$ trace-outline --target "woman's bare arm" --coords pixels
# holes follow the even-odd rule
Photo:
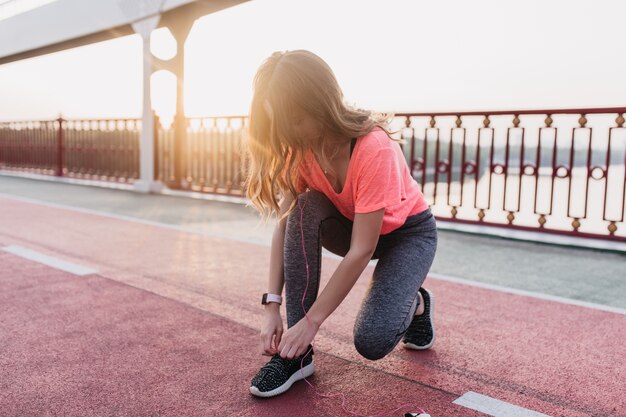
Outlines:
[[[287,217],[280,221],[277,221],[273,234],[271,248],[269,274],[268,292],[281,295],[284,284],[284,242]],[[280,202],[280,214],[285,213],[295,198],[288,193]],[[280,304],[274,303],[270,303],[265,306],[266,309],[278,309]]]

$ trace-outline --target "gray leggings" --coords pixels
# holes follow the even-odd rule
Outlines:
[[[399,342],[410,324],[419,303],[418,290],[422,285],[434,259],[437,243],[437,232],[435,219],[430,209],[408,217],[403,226],[385,235],[381,235],[372,259],[378,259],[374,272],[354,325],[354,343],[358,352],[367,359],[374,360],[382,358],[392,351]],[[309,282],[303,307],[308,311],[319,293],[322,247],[340,256],[345,256],[349,249],[353,222],[341,214],[328,198],[319,191],[307,191],[298,195],[298,204],[302,207],[302,232],[300,227],[301,209],[297,206],[288,218],[284,246],[284,268],[287,323],[290,328],[304,317],[302,299],[306,286],[306,268],[302,245],[302,233],[309,266]]]

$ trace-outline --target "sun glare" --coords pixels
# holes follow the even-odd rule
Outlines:
[[[167,127],[172,123],[176,109],[176,77],[169,71],[162,70],[154,73],[151,78],[151,92],[152,106],[160,119],[162,126]]]

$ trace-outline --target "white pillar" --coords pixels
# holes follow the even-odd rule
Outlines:
[[[154,180],[155,167],[154,166],[154,134],[155,130],[153,112],[151,100],[151,76],[154,69],[153,64],[153,59],[150,47],[150,34],[156,27],[160,18],[160,14],[146,19],[132,23],[133,29],[142,37],[143,45],[142,49],[143,53],[143,99],[142,126],[140,140],[140,179],[134,183],[134,190],[142,193],[159,192],[163,189],[164,185],[162,182]]]

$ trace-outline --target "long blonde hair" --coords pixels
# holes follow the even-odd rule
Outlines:
[[[248,147],[249,173],[245,182],[245,194],[266,220],[274,213],[278,216],[280,211],[278,195],[288,193],[297,197],[295,186],[298,180],[298,168],[307,150],[315,150],[322,165],[330,166],[329,162],[339,149],[338,143],[331,143],[332,137],[351,138],[366,135],[377,125],[389,135],[397,132],[391,132],[388,128],[394,113],[380,113],[357,108],[346,103],[341,89],[330,66],[317,55],[307,50],[293,50],[284,52],[276,51],[260,65],[254,78],[253,97],[249,113],[248,136]],[[294,128],[293,119],[298,113],[305,113],[315,121],[318,134],[314,140],[300,137]],[[292,212],[297,203],[295,199],[283,217]],[[269,115],[264,106],[266,99],[272,110]],[[334,155],[327,155],[326,148],[335,148]],[[402,143],[406,141],[389,137],[390,139]],[[335,135],[325,135],[331,131]]]

